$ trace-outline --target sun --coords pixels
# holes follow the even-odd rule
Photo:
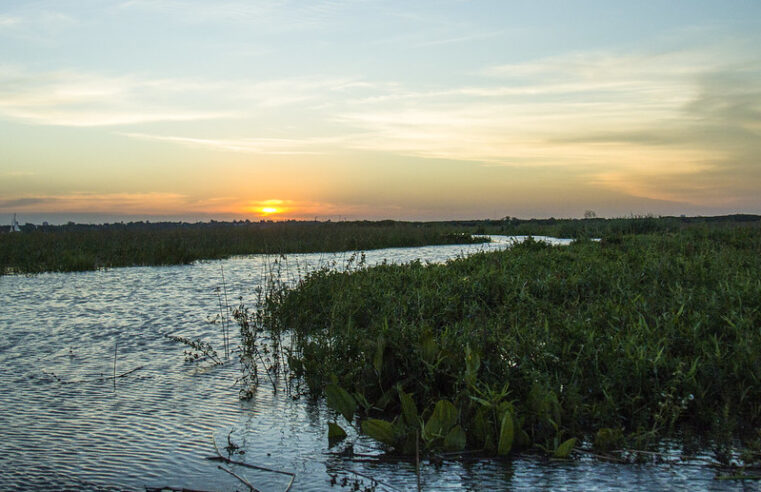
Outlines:
[[[261,210],[262,213],[267,214],[274,214],[279,212],[279,209],[275,207],[262,207]]]

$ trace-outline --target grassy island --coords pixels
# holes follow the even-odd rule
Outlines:
[[[667,438],[697,439],[721,449],[739,441],[747,449],[760,451],[761,408],[761,229],[756,227],[702,225],[674,228],[669,232],[604,235],[601,241],[580,240],[565,248],[529,241],[502,252],[483,253],[439,265],[384,265],[344,272],[317,271],[294,288],[282,288],[270,293],[263,314],[265,324],[276,332],[291,334],[294,346],[289,365],[318,394],[326,393],[329,404],[359,429],[397,452],[477,450],[503,455],[531,447],[561,458],[567,455],[580,438],[593,443],[600,452],[624,446],[647,448]],[[342,436],[347,420],[331,424],[330,433],[335,439]]]

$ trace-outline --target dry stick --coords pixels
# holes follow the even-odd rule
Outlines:
[[[594,452],[583,449],[574,449],[573,451],[580,454],[586,454],[593,457],[604,460],[624,464],[628,463],[627,461],[610,455],[603,455],[594,453]]]
[[[383,462],[384,461],[407,461],[411,459],[412,455],[385,455],[375,454],[359,453],[353,452],[349,454],[345,452],[323,452],[324,455],[337,456],[341,457],[345,459],[352,460],[357,457],[360,458],[370,458],[367,461]]]
[[[107,379],[112,379],[121,378],[126,376],[132,373],[142,369],[145,367],[143,366],[138,366],[138,367],[123,373],[117,376],[116,375],[111,378],[104,378]],[[77,381],[72,381],[75,382]]]
[[[204,490],[198,489],[178,488],[169,486],[159,487],[153,488],[155,487],[146,487],[146,492],[161,492],[165,491],[180,492],[209,492]]]
[[[373,477],[353,470],[341,468],[336,468],[336,470],[342,471],[354,474],[367,479],[379,485],[388,489],[396,491],[401,492],[401,490],[388,484],[384,483]]]
[[[115,344],[114,356],[113,369],[113,381],[114,391],[116,391],[116,360],[117,356],[118,340]]]
[[[216,457],[207,457],[206,460],[221,461],[228,463],[265,471],[268,471],[274,473],[286,475],[291,477],[289,482],[284,492],[288,492],[293,484],[295,477],[295,473],[273,469],[256,465],[254,465],[243,462],[232,460],[223,456],[220,451],[213,434],[212,437],[212,441],[218,456]]]
[[[724,476],[717,476],[713,478],[716,480],[761,480],[761,475],[728,475]]]
[[[259,359],[262,364],[263,368],[269,379],[273,387],[273,390],[276,394],[277,390],[277,389],[275,381],[273,380],[268,368],[267,368],[266,364],[261,355],[256,347],[254,345],[253,350],[255,354]]]
[[[485,448],[480,448],[482,449],[477,449],[465,450],[453,452],[447,452],[437,453],[437,457],[438,456],[442,458],[457,457],[461,457],[465,455],[481,454],[485,452]]]
[[[225,358],[228,358],[227,349],[226,338],[225,319],[222,308],[221,296],[217,287],[218,302],[219,304],[220,319],[223,335],[223,343],[225,350]]]
[[[230,310],[226,288],[226,284],[224,274],[223,267],[224,266],[220,265],[221,275],[222,275],[223,289],[225,301],[227,311],[224,323],[224,330],[225,346],[226,358],[229,357],[229,332],[227,322]]]
[[[244,478],[238,475],[232,471],[220,465],[218,465],[218,469],[219,469],[228,473],[239,480],[243,483],[249,488],[251,492],[262,492],[257,489],[249,482]]]
[[[666,455],[663,453],[651,451],[624,448],[616,450],[610,452],[615,453],[621,453],[625,452],[630,453],[637,453],[646,454],[654,456],[658,456],[662,457]]]

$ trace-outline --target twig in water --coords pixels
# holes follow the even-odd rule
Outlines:
[[[419,448],[419,431],[416,431],[416,443],[415,441],[416,448],[416,452],[415,456],[416,460],[416,472],[417,488],[418,492],[421,492],[421,482],[420,471]]]
[[[178,492],[208,492],[203,490],[198,489],[178,488],[169,486],[159,487],[150,487],[146,486],[145,488],[146,492],[163,492],[167,491]]]
[[[747,475],[737,474],[739,475],[734,475],[716,476],[715,479],[718,480],[761,480],[761,476],[757,475]]]
[[[223,267],[224,266],[220,265],[225,303],[226,309],[226,313],[223,325],[224,338],[225,348],[225,357],[228,358],[230,353],[229,346],[229,330],[227,322],[229,318],[230,310],[226,288],[226,284],[224,274]]]
[[[216,290],[217,293],[219,306],[220,318],[220,322],[222,327],[223,337],[223,345],[225,353],[225,357],[227,360],[228,354],[226,339],[226,334],[225,317],[223,311],[221,297],[218,286]]]
[[[121,374],[112,376],[112,378],[104,378],[107,379],[112,379],[121,378],[144,368],[144,366],[139,366],[137,367],[132,369],[128,371]]]
[[[244,478],[238,475],[232,471],[220,465],[218,465],[218,469],[219,469],[226,472],[239,480],[243,483],[249,488],[251,492],[261,492],[257,489]]]
[[[367,479],[381,486],[391,490],[401,492],[401,489],[399,489],[376,479],[371,476],[352,470],[340,468],[335,469],[341,471],[354,474]]]
[[[221,461],[230,464],[232,464],[274,473],[290,476],[289,482],[284,492],[289,492],[296,476],[295,473],[273,469],[261,466],[249,464],[244,462],[229,459],[223,456],[220,451],[213,434],[212,436],[212,441],[218,456],[207,457],[206,459],[212,461]]]
[[[588,455],[598,459],[624,464],[628,463],[627,461],[617,457],[611,455],[603,454],[598,454],[591,451],[584,449],[580,448],[572,450],[576,453]]]
[[[116,360],[117,356],[118,340],[115,344],[114,356],[113,367],[113,381],[114,391],[116,391]]]

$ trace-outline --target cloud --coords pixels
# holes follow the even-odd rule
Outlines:
[[[119,8],[124,9],[148,11],[178,18],[187,23],[206,23],[219,22],[231,24],[242,24],[267,31],[290,31],[319,28],[334,21],[340,14],[350,8],[354,8],[372,3],[367,0],[354,1],[342,0],[315,0],[307,2],[296,0],[268,0],[255,2],[236,0],[223,0],[210,3],[204,0],[130,0],[120,3]]]
[[[20,17],[7,15],[0,15],[0,29],[6,28],[19,25],[22,21]]]
[[[758,191],[761,187],[761,61],[748,61],[742,65],[716,68],[690,78],[691,99],[674,110],[670,118],[641,125],[629,131],[614,131],[606,130],[569,132],[552,140],[557,145],[570,144],[603,148],[616,148],[627,155],[635,149],[653,152],[659,158],[651,163],[630,162],[626,165],[600,171],[593,179],[606,186],[636,196],[722,206],[757,203]],[[662,151],[673,152],[670,159]]]
[[[585,53],[490,68],[481,73],[496,83],[429,91],[406,91],[402,88],[355,102],[335,117],[340,123],[363,130],[347,140],[346,145],[356,148],[431,158],[453,159],[515,167],[560,167],[597,186],[648,199],[722,205],[750,199],[751,188],[761,189],[761,151],[761,64],[756,57],[734,53],[724,57],[710,51],[693,50],[663,53]],[[743,180],[754,184],[743,188]]]
[[[266,81],[165,78],[144,78],[134,75],[115,76],[66,70],[33,73],[14,66],[0,66],[0,116],[37,124],[85,127],[127,125],[155,122],[246,118],[261,112],[261,108],[273,110],[278,108],[328,100],[332,97],[342,97],[347,93],[371,90],[372,84],[349,78],[299,77]]]
[[[16,9],[10,9],[6,14],[0,14],[0,35],[7,38],[15,38],[27,43],[49,42],[53,40],[56,35],[78,26],[80,22],[78,18],[70,14],[41,7],[30,2],[26,5],[22,2]]]
[[[179,83],[176,89],[165,81],[142,80],[132,76],[108,76],[70,71],[60,71],[33,73],[14,67],[0,66],[0,115],[10,118],[38,124],[72,126],[95,126],[124,125],[160,121],[189,121],[232,117],[236,112],[214,109],[194,108],[162,101],[170,99],[183,89]]]
[[[0,200],[0,209],[5,209],[21,207],[27,207],[31,205],[37,205],[50,203],[55,200],[47,198],[32,197],[34,198],[22,198],[16,199]]]
[[[119,193],[93,193],[81,192],[65,194],[42,195],[19,197],[0,201],[0,211],[7,213],[16,211],[21,212],[25,211],[58,213],[65,212],[81,212],[85,213],[94,212],[140,213],[149,214],[156,210],[169,210],[184,211],[193,203],[186,195],[160,192],[138,193],[123,192]]]
[[[283,155],[312,155],[324,153],[318,150],[308,150],[326,146],[337,141],[331,138],[322,139],[318,138],[295,139],[275,138],[215,139],[160,135],[155,135],[139,133],[122,132],[119,134],[132,138],[173,143],[213,150],[260,154]]]

